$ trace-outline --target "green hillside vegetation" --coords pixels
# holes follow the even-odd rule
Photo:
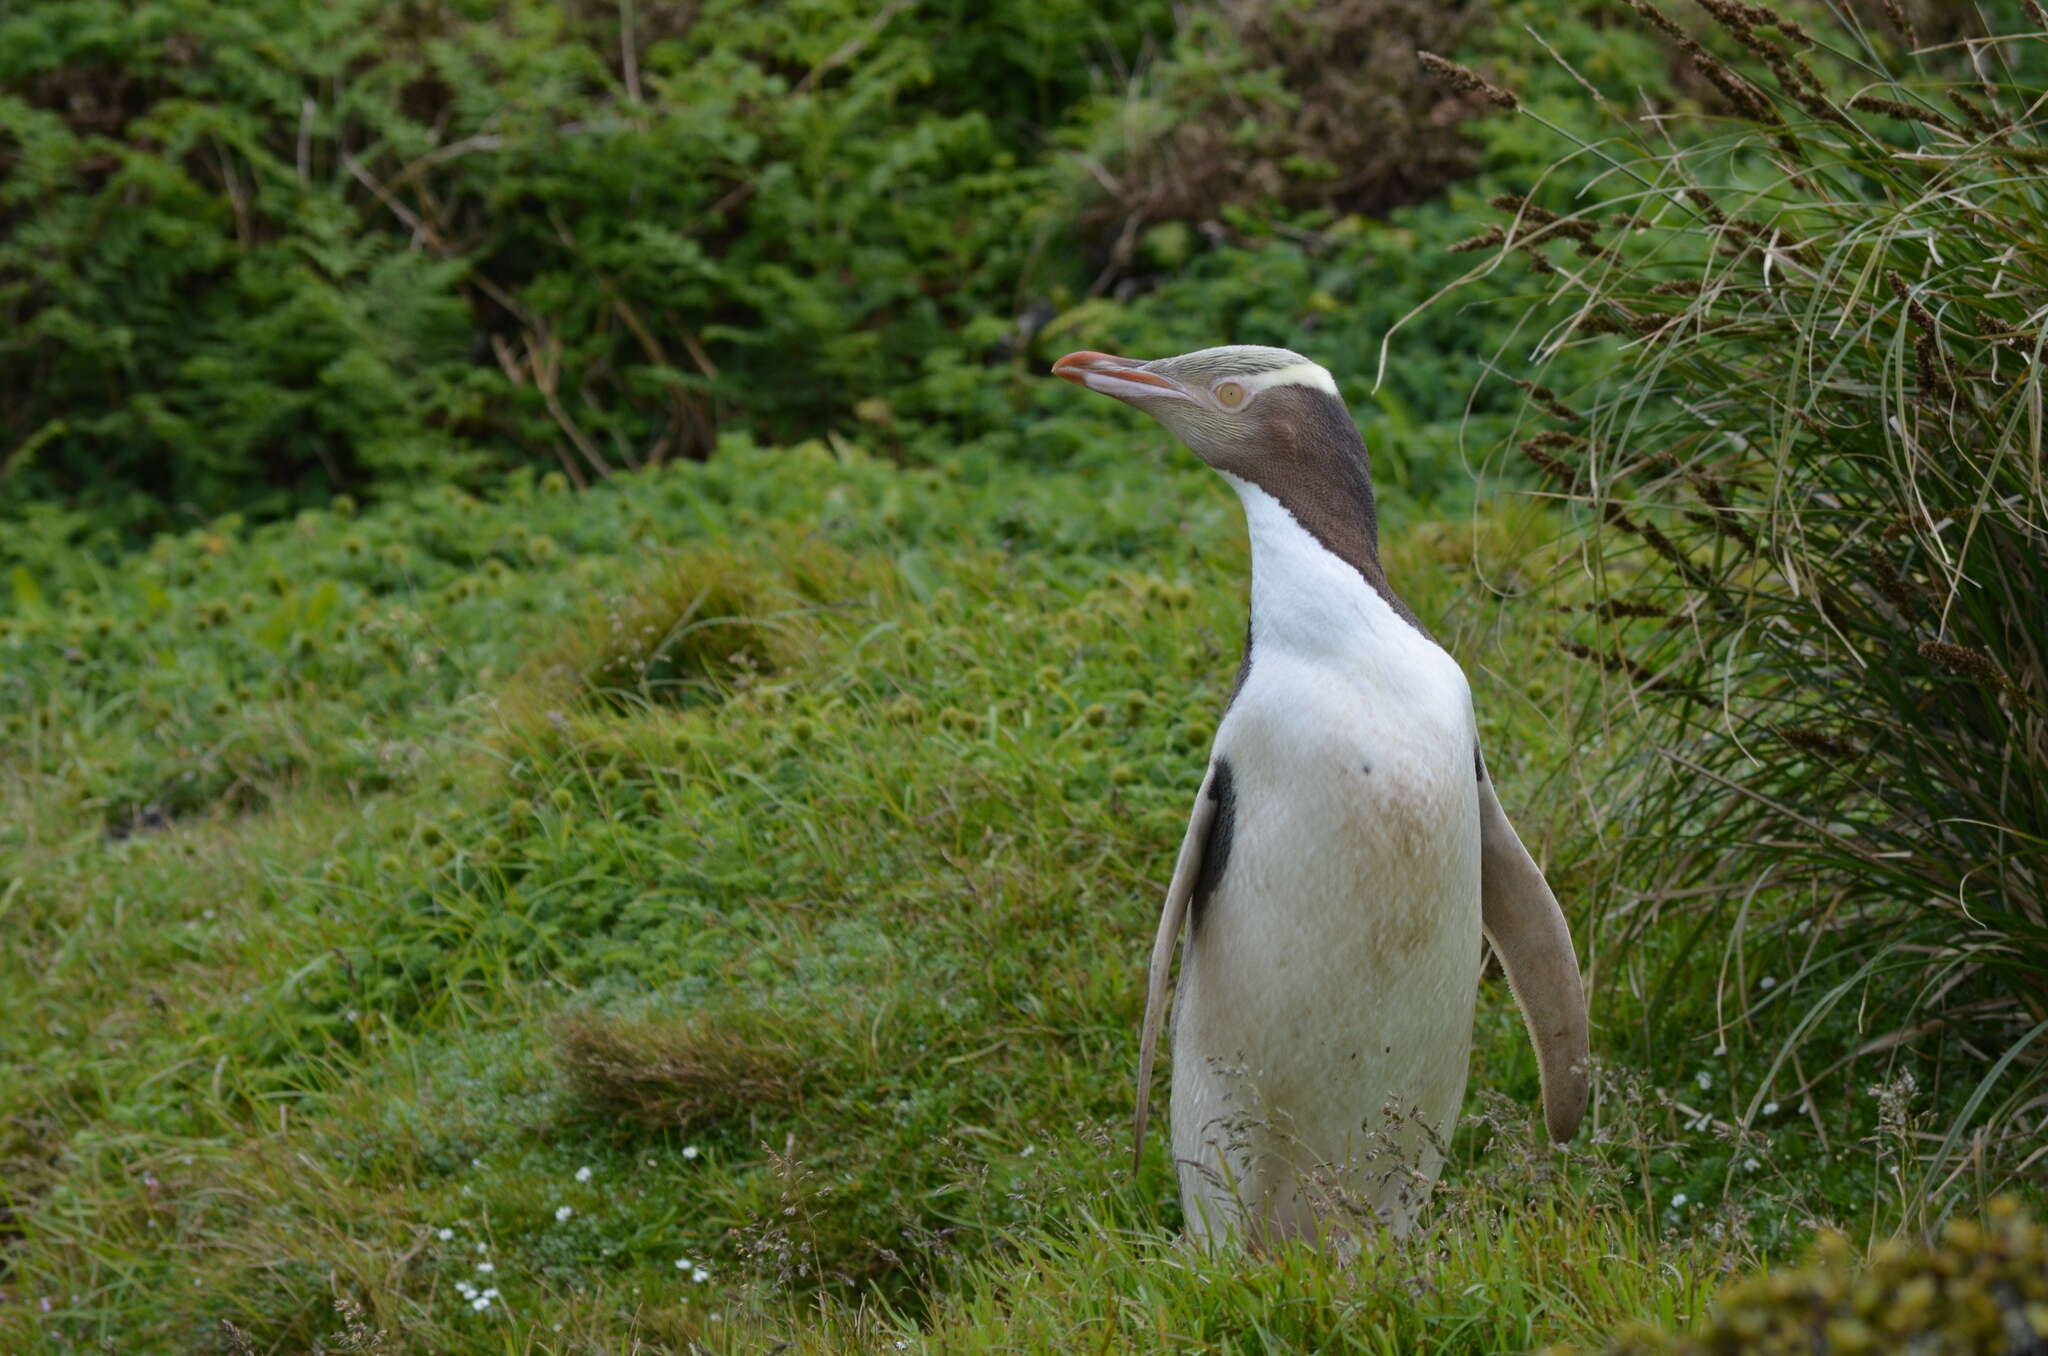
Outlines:
[[[2047,304],[2038,37],[1963,50],[1948,6],[1669,7],[1676,24],[1605,3],[1231,0],[1177,16],[1169,6],[564,3],[99,6],[40,0],[0,20],[0,307],[0,594],[0,1347],[10,1351],[1874,1351],[2037,1352],[2048,1339],[2041,1186],[2044,918],[2042,358]],[[1565,1150],[1542,1143],[1534,1057],[1498,973],[1484,981],[1467,1114],[1425,1225],[1347,1269],[1307,1250],[1207,1258],[1181,1250],[1174,1175],[1157,1139],[1133,1175],[1127,1129],[1144,948],[1242,640],[1246,552],[1234,497],[1151,424],[1044,376],[1069,348],[1156,355],[1221,342],[1287,343],[1334,369],[1374,451],[1388,576],[1468,672],[1501,797],[1570,911],[1590,983],[1599,1069],[1585,1131]],[[2024,0],[1993,28],[2038,35],[2048,16]]]
[[[955,1269],[1011,1255],[1010,1232],[1106,1213],[1138,1256],[1165,1242],[1173,1180],[1156,1154],[1136,1183],[1125,1170],[1131,1034],[1152,897],[1186,814],[1181,774],[1206,745],[1234,666],[1245,555],[1229,492],[1153,437],[1136,436],[1092,471],[974,482],[897,469],[854,450],[722,448],[717,457],[571,494],[519,479],[492,501],[443,493],[369,512],[167,540],[123,574],[87,568],[11,627],[8,942],[37,999],[10,1031],[12,1293],[67,1295],[65,1330],[145,1345],[203,1345],[222,1321],[301,1347],[334,1325],[330,1273],[410,1345],[462,1347],[495,1330],[450,1288],[484,1262],[517,1331],[606,1342],[628,1315],[671,1335],[811,1294],[880,1296],[914,1317]],[[1498,576],[1542,572],[1527,556],[1556,531],[1542,514],[1502,512],[1473,527],[1395,519],[1389,562],[1411,599],[1473,664],[1498,775],[1543,843],[1540,754],[1572,742],[1523,692],[1567,693],[1581,670],[1550,643],[1555,620],[1520,621],[1464,584],[1476,551]],[[1611,1228],[1654,1249],[1674,1192],[1719,1204],[1728,1151],[1649,1088],[1602,1090],[1600,1150],[1581,1184],[1527,1144],[1535,1067],[1504,993],[1489,991],[1482,1085],[1501,1093],[1496,1210],[1520,1209],[1519,1185],[1617,1206]],[[1777,1173],[1736,1172],[1731,1200],[1784,1213]],[[1301,1333],[1332,1327],[1353,1304],[1329,1275]],[[1259,1303],[1297,1304],[1282,1271]],[[1579,1329],[1643,1311],[1635,1294]],[[1499,1318],[1519,1340],[1545,1334],[1514,1312]]]

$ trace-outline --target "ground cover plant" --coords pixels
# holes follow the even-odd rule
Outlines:
[[[1136,942],[1143,918],[1115,904],[1141,884],[1184,809],[1170,770],[1197,754],[1233,663],[1235,545],[1230,505],[1205,478],[1150,453],[1087,478],[964,485],[827,452],[728,449],[716,461],[578,497],[522,482],[493,503],[461,497],[170,542],[134,577],[85,566],[35,585],[48,602],[9,627],[9,947],[37,998],[7,1039],[11,1084],[9,1318],[40,1323],[40,1299],[62,1297],[54,1332],[146,1343],[203,1344],[225,1320],[270,1342],[311,1342],[332,1320],[327,1273],[341,1266],[375,1322],[429,1344],[475,1340],[466,1280],[542,1332],[579,1285],[609,1272],[584,1333],[603,1333],[634,1284],[667,1322],[701,1326],[750,1274],[796,1293],[877,1291],[908,1305],[952,1255],[983,1256],[998,1229],[1025,1224],[1034,1183],[1078,1196],[1112,1188],[1155,1211],[1171,1196],[1167,1173],[1121,1184],[1099,1147],[1128,1098],[1123,1009],[1138,1000],[1133,971],[1103,961]],[[1450,591],[1466,542],[1417,536],[1414,592]],[[940,526],[988,526],[989,546],[941,555],[916,547]],[[755,567],[745,589],[719,589],[736,555]],[[1531,717],[1502,705],[1500,739]]]
[[[1704,501],[1683,474],[1714,450],[1682,413],[1732,381],[1770,393],[1736,348],[1805,332],[1735,286],[1755,255],[1720,255],[1676,220],[1590,258],[1529,232],[1621,183],[1589,85],[1669,113],[1733,115],[1686,42],[1751,70],[1757,54],[1675,5],[1690,38],[1607,4],[1507,3],[1449,17],[1479,73],[1521,108],[1444,134],[1423,159],[1474,174],[1383,220],[1310,191],[1291,139],[1357,83],[1290,59],[1288,33],[1343,42],[1374,6],[1233,5],[1222,17],[1126,8],[1127,28],[1018,5],[983,25],[945,7],[375,6],[374,22],[242,27],[213,6],[33,6],[5,19],[8,295],[24,325],[64,320],[50,298],[76,284],[80,348],[8,349],[0,362],[90,365],[116,317],[129,226],[212,260],[189,296],[219,322],[158,337],[116,383],[39,375],[35,417],[9,430],[0,507],[0,1349],[304,1351],[1741,1350],[1752,1335],[1850,1345],[1853,1323],[1979,1322],[1985,1299],[2016,1346],[2038,1303],[2038,1165],[1987,1126],[2024,1126],[1990,965],[1928,1001],[1954,1027],[1860,1023],[1862,990],[1819,939],[1958,946],[1947,906],[1912,915],[1920,935],[1874,931],[1885,897],[1866,889],[1863,929],[1786,885],[1733,891],[1621,715],[1660,705],[1627,666],[1665,665],[1646,623],[1587,628],[1741,586],[1794,623],[1762,568],[1703,586],[1644,545],[1653,522],[1692,569],[1722,571],[1749,527],[1841,570],[1818,509]],[[1245,549],[1230,494],[1158,433],[1108,402],[1078,401],[1042,367],[1078,346],[1163,354],[1221,340],[1288,344],[1336,369],[1377,458],[1389,576],[1471,674],[1489,765],[1583,939],[1601,1064],[1582,1140],[1563,1153],[1533,1129],[1537,1074],[1497,976],[1484,983],[1468,1120],[1419,1234],[1348,1271],[1309,1253],[1195,1258],[1183,1252],[1165,1157],[1127,1169],[1139,966],[1186,803],[1236,668]],[[1176,109],[1251,108],[1306,120],[1239,143],[1271,188],[1211,217],[1132,216],[1087,163],[1142,164]],[[1918,399],[1916,319],[1868,286],[1870,353],[1852,350],[1827,417],[1958,427]],[[1583,320],[1588,297],[1454,245],[1496,225],[1574,278],[1608,277],[1598,304],[1680,319],[1699,346],[1628,332],[1526,354]],[[1701,189],[1732,222],[1785,198],[1786,220],[1826,219],[1761,158],[1709,148]],[[1942,318],[1950,383],[1986,404],[2037,388],[2006,332],[1969,336]],[[1620,441],[1625,413],[1678,447],[1677,466],[1590,454],[1530,426],[1514,376],[1548,383],[1560,433]],[[1965,762],[2018,708],[2012,694],[1904,668],[1887,681],[1939,688]],[[663,205],[741,190],[694,257],[625,240]],[[698,129],[698,181],[652,184],[619,173]],[[1895,779],[1830,792],[1828,823],[1881,824]],[[1741,851],[1817,873],[1816,840],[1757,825]],[[1804,630],[1741,700],[1816,681]],[[1873,94],[1905,106],[1944,95],[1955,52]],[[443,254],[339,157],[435,229],[471,220],[467,263]],[[208,423],[140,425],[137,391],[196,402]],[[1974,268],[1980,218],[1945,219],[1943,267]],[[710,358],[651,357],[617,303]],[[549,408],[545,335],[477,291],[488,281],[563,342]],[[87,210],[125,174],[149,210],[118,219]],[[1446,103],[1443,63],[1394,102],[1411,113]],[[361,390],[354,351],[416,344]],[[1729,286],[1659,292],[1666,258]],[[1628,517],[1590,532],[1573,501],[1597,492]],[[717,426],[703,462],[679,457],[693,410]],[[1725,1284],[1808,1253],[1821,1226],[1847,1240],[1756,1283]],[[1985,180],[2017,213],[2038,189],[2023,173]],[[183,160],[152,126],[213,125]],[[1885,870],[1952,872],[1966,844]],[[286,367],[326,344],[327,386]]]
[[[459,495],[168,542],[130,574],[76,561],[35,584],[44,605],[9,621],[6,885],[11,970],[37,976],[33,999],[8,1031],[9,1330],[50,1342],[222,1347],[227,1323],[264,1345],[297,1350],[342,1330],[337,1294],[410,1346],[581,1349],[636,1332],[657,1345],[798,1333],[817,1299],[879,1341],[911,1340],[935,1305],[963,1335],[1008,1324],[964,1275],[1008,1288],[1035,1247],[1083,1275],[1165,1262],[1172,1176],[1156,1158],[1131,1182],[1121,1153],[1137,972],[1116,958],[1142,945],[1149,880],[1171,851],[1185,805],[1173,772],[1199,756],[1233,669],[1242,548],[1226,491],[1143,438],[1088,474],[964,483],[826,450],[749,450],[581,494],[520,480],[489,501]],[[1506,995],[1490,987],[1482,1080],[1506,1098],[1472,1134],[1473,1170],[1441,1239],[1483,1280],[1581,1306],[1564,1331],[1587,1337],[1626,1314],[1687,1314],[1742,1239],[1662,1241],[1688,1208],[1673,1185],[1724,1150],[1667,1101],[1624,1080],[1602,1094],[1602,1146],[1574,1170],[1529,1147],[1535,1074]],[[1514,624],[1466,581],[1475,552],[1501,578],[1542,573],[1524,557],[1555,530],[1538,514],[1445,525],[1390,506],[1390,559],[1410,596],[1472,660],[1503,786],[1539,786],[1551,717],[1515,695],[1573,672],[1543,611]],[[1412,1304],[1388,1313],[1322,1262],[1292,1256],[1195,1325],[1402,1340],[1471,1297],[1428,1286],[1430,1249],[1388,1262],[1418,1279]],[[1600,1268],[1513,1280],[1548,1232],[1595,1206],[1597,1248],[1641,1255],[1644,1279],[1624,1288]],[[1526,1306],[1470,1305],[1469,1350],[1556,1334]],[[1731,1200],[1783,1212],[1796,1193],[1761,1163]],[[987,531],[986,547],[928,552],[939,529]],[[1670,1246],[1690,1267],[1678,1289],[1652,1278]],[[1110,1233],[1063,1234],[1114,1208]],[[1195,1288],[1230,1273],[1220,1262],[1185,1274]]]

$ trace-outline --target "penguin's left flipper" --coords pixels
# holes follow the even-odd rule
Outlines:
[[[1571,1140],[1581,1122],[1588,1101],[1589,1067],[1587,1002],[1569,928],[1555,896],[1504,813],[1482,762],[1478,762],[1481,844],[1481,897],[1483,930],[1501,961],[1538,1056],[1546,1123],[1552,1140],[1561,1143]]]
[[[1217,802],[1211,795],[1216,772],[1213,761],[1198,792],[1163,906],[1150,958],[1147,996],[1141,1038],[1134,1121],[1134,1173],[1141,1164],[1157,1041],[1163,1024],[1172,957],[1199,876],[1210,831],[1217,811]]]

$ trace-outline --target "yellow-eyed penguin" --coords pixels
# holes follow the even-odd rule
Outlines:
[[[1327,369],[1287,349],[1230,345],[1147,362],[1082,351],[1060,359],[1055,374],[1148,412],[1229,482],[1242,499],[1252,546],[1251,606],[1244,657],[1175,866],[1152,951],[1138,1076],[1136,1134],[1141,1154],[1152,1066],[1174,946],[1186,922],[1172,1037],[1171,1137],[1188,1227],[1199,1240],[1356,1239],[1361,1225],[1406,1228],[1438,1174],[1466,1084],[1483,930],[1500,956],[1539,1057],[1548,1132],[1560,1142],[1575,1134],[1587,1100],[1587,1007],[1571,939],[1558,903],[1507,819],[1484,768],[1466,677],[1390,588],[1380,565],[1368,452]]]

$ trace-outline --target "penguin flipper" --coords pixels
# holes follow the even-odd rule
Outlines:
[[[1546,1122],[1551,1139],[1559,1144],[1573,1138],[1588,1101],[1589,1067],[1587,1002],[1570,932],[1555,896],[1507,818],[1482,764],[1479,775],[1482,922],[1485,934],[1499,956],[1538,1057]]]
[[[1218,807],[1211,793],[1216,773],[1213,761],[1198,792],[1163,906],[1150,957],[1147,995],[1141,1038],[1134,1121],[1134,1172],[1142,1161],[1157,1040],[1163,1025],[1172,957],[1199,876],[1210,830]]]

